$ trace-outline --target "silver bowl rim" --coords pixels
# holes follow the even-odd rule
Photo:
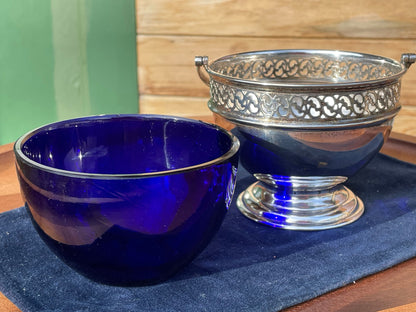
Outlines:
[[[141,178],[160,177],[160,176],[177,174],[206,168],[216,164],[222,163],[233,157],[238,152],[240,145],[238,138],[229,131],[217,125],[198,120],[175,116],[152,114],[102,114],[64,120],[47,124],[30,131],[18,138],[14,145],[14,151],[16,158],[16,162],[19,160],[31,167],[57,175],[75,178],[113,180]],[[38,163],[25,155],[22,150],[23,144],[34,135],[40,132],[54,129],[58,127],[74,125],[77,123],[87,122],[91,120],[102,120],[117,119],[120,118],[134,118],[132,119],[143,118],[168,119],[174,121],[183,121],[188,123],[197,124],[212,128],[227,135],[231,143],[230,149],[218,157],[209,161],[190,166],[175,169],[152,172],[148,172],[125,174],[107,174],[79,172],[60,169]],[[15,164],[19,167],[17,163]]]
[[[407,67],[403,64],[391,58],[389,58],[372,54],[340,50],[308,49],[283,49],[279,50],[264,50],[245,52],[227,55],[217,59],[209,64],[205,66],[206,71],[212,78],[221,80],[222,83],[249,86],[252,88],[261,89],[280,88],[285,89],[297,90],[306,88],[314,90],[322,89],[326,89],[330,90],[334,89],[347,88],[359,89],[368,88],[371,86],[382,85],[390,83],[397,80],[406,73]],[[295,55],[306,54],[316,54],[346,56],[360,58],[365,58],[381,62],[382,63],[390,63],[391,65],[400,67],[399,71],[393,75],[382,78],[364,81],[337,82],[331,83],[317,83],[299,82],[293,83],[281,81],[278,82],[269,80],[266,82],[237,78],[228,75],[222,74],[212,69],[211,66],[217,62],[228,61],[232,61],[233,59],[243,57],[252,58],[258,55],[264,55],[267,54],[291,54]]]

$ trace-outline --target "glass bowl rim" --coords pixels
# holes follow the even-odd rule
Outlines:
[[[122,179],[143,178],[156,177],[177,174],[201,169],[224,162],[232,157],[238,152],[240,145],[238,138],[229,131],[217,125],[195,119],[168,115],[150,114],[102,114],[63,120],[43,125],[28,132],[18,138],[14,144],[14,151],[17,165],[19,160],[31,167],[57,175],[76,178],[93,179]],[[47,130],[51,130],[66,124],[69,125],[90,120],[94,121],[101,120],[122,119],[120,118],[143,119],[156,119],[177,121],[181,121],[192,124],[198,124],[202,126],[212,128],[217,131],[224,133],[230,140],[231,146],[228,151],[216,158],[205,162],[190,166],[167,170],[160,171],[122,174],[92,173],[80,172],[60,169],[41,164],[31,159],[24,154],[21,148],[25,142],[38,133]]]

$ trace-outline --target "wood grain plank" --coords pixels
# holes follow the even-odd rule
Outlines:
[[[14,162],[13,144],[11,143],[9,144],[0,146],[0,176],[4,177],[0,181],[0,190],[2,205],[0,205],[0,213],[11,209],[23,206],[23,201],[20,192],[19,184],[17,178]]]
[[[139,84],[140,95],[173,95],[197,97],[209,97],[209,89],[198,77],[194,64],[194,56],[199,55],[208,55],[211,62],[219,57],[233,53],[253,50],[276,49],[321,49],[350,50],[380,55],[399,60],[402,53],[416,52],[416,40],[375,40],[353,39],[300,39],[296,40],[280,38],[245,38],[227,37],[221,38],[201,36],[158,36],[138,35],[137,40]],[[416,92],[416,65],[413,65],[402,79],[402,104],[407,105],[415,104]]]
[[[0,311],[7,312],[20,312],[21,310],[16,307],[8,298],[3,295],[5,294],[0,293]]]
[[[195,97],[166,96],[144,95],[140,97],[140,113],[145,114],[153,114],[172,115],[186,117],[194,117],[212,115],[207,106],[207,98]]]
[[[393,267],[389,269],[364,278],[344,287],[283,311],[288,312],[310,312],[333,311],[342,312],[365,311],[378,311],[390,308],[389,312],[403,312],[403,306],[413,306],[416,304],[415,300],[416,278],[416,257],[410,260]]]
[[[415,125],[416,117],[416,106],[406,105],[404,105],[399,113],[395,118],[393,127],[393,131],[416,137],[416,123]],[[416,98],[413,98],[413,103],[416,103]]]
[[[161,34],[235,36],[290,37],[343,38],[416,38],[415,4],[413,0],[380,1],[376,0],[341,0],[337,1],[327,0],[316,1],[312,0],[306,1],[276,0],[278,1],[262,0],[253,1],[247,0],[218,0],[214,1],[202,0],[161,0],[143,1],[137,0],[136,5],[137,32],[143,34]]]
[[[396,307],[383,310],[379,311],[382,312],[412,312],[416,311],[416,303],[411,303],[409,304],[403,305]]]

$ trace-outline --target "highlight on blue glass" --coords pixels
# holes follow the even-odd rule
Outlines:
[[[41,127],[26,134],[17,140],[14,147],[17,172],[26,208],[39,235],[56,255],[76,271],[97,282],[120,285],[142,285],[158,283],[172,276],[190,262],[206,247],[220,227],[230,204],[234,191],[238,162],[239,141],[233,134],[217,126],[199,121],[170,116],[148,115],[101,115],[62,121]]]

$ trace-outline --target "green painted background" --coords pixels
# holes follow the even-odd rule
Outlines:
[[[80,116],[109,113],[138,113],[135,16],[134,0],[0,0],[0,144],[15,141],[19,136],[32,129],[49,122]]]

